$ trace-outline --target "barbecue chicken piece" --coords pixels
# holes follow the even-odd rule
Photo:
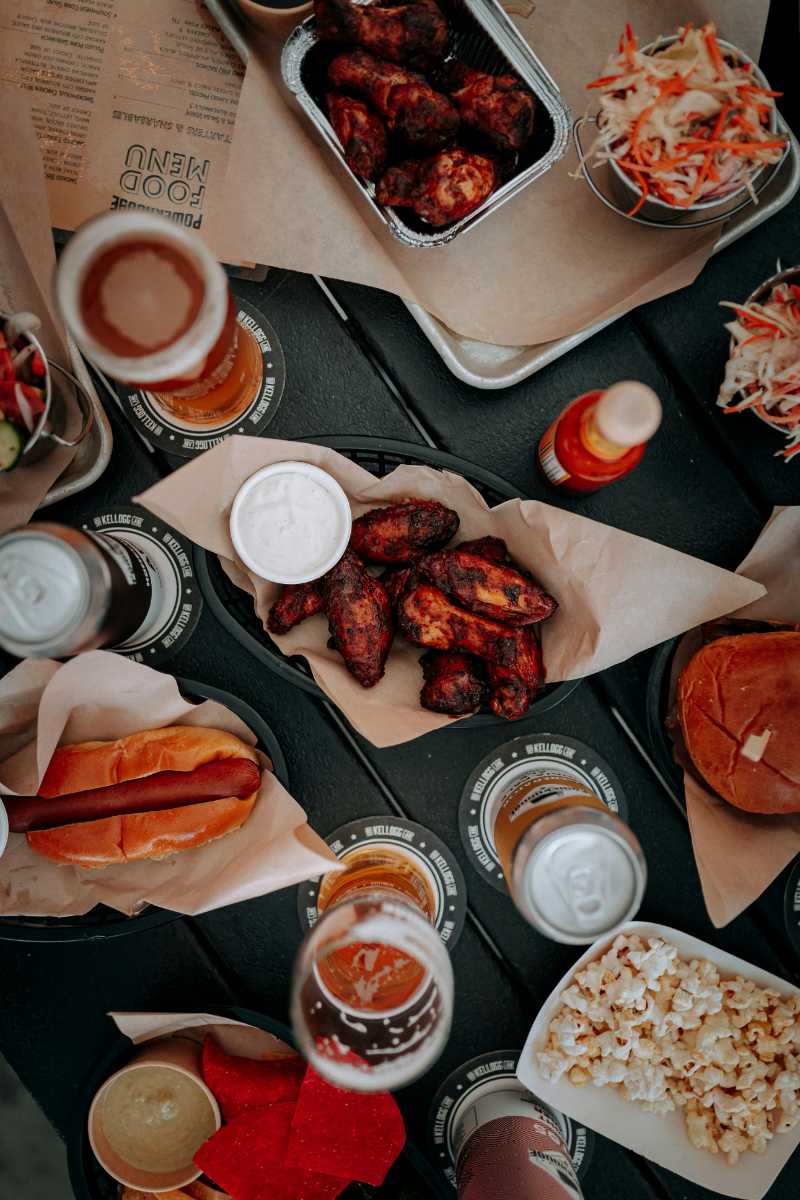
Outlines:
[[[347,550],[340,561],[323,577],[322,588],[332,642],[342,656],[348,669],[364,688],[374,686],[384,674],[384,668],[394,634],[394,625],[389,598],[382,584],[368,574],[362,562],[351,550]]]
[[[370,110],[365,102],[339,93],[330,92],[326,98],[328,112],[332,126],[343,148],[346,162],[353,172],[361,178],[368,180],[376,179],[384,170],[387,154],[387,139],[386,130],[380,118]]]
[[[461,219],[478,207],[495,190],[498,180],[496,167],[491,160],[481,155],[456,147],[422,161],[407,161],[387,170],[377,183],[376,198],[381,205],[410,207],[424,220],[432,226],[439,227]]]
[[[516,643],[509,662],[490,661],[487,665],[490,685],[490,709],[496,715],[508,720],[514,720],[524,715],[545,682],[545,671],[539,644],[534,631],[529,625],[515,629]]]
[[[448,596],[471,611],[513,625],[527,625],[546,619],[554,613],[557,607],[556,600],[532,580],[509,564],[490,561],[483,555],[465,550],[463,545],[426,556],[419,564],[420,574],[436,585]]]
[[[335,88],[364,95],[385,120],[388,130],[403,140],[409,148],[424,151],[436,150],[454,138],[459,124],[458,113],[447,97],[433,89],[423,76],[398,65],[387,62],[360,48],[340,54],[333,59],[328,69],[328,81]]]
[[[485,667],[481,659],[459,652],[441,652],[433,650],[423,655],[420,661],[423,670],[424,682],[420,695],[421,706],[427,709],[456,716],[477,712],[486,702],[488,695]]]
[[[507,546],[504,540],[498,537],[490,536],[485,536],[460,543],[457,548],[461,551],[479,555],[491,562],[502,563],[510,561]]]
[[[357,44],[381,58],[398,63],[405,63],[423,69],[444,56],[447,48],[449,32],[446,20],[434,0],[418,0],[414,3],[386,6],[356,4],[349,0],[315,0],[316,34],[322,40]]]
[[[297,585],[285,585],[281,594],[269,611],[267,622],[269,631],[276,634],[284,634],[302,621],[323,611],[323,597],[318,580]]]
[[[519,150],[530,139],[533,129],[535,101],[531,92],[513,75],[491,75],[474,70],[459,62],[453,62],[446,65],[443,75],[443,87],[455,104],[464,125],[480,133],[502,150]]]
[[[398,604],[412,577],[414,570],[411,566],[389,567],[379,576],[379,580],[383,585],[389,597],[392,611],[396,613]]]
[[[437,501],[421,499],[409,499],[401,503],[371,510],[353,521],[350,543],[351,549],[367,562],[394,564],[406,564],[414,562],[428,552],[444,545],[453,537],[459,526],[458,514]]]

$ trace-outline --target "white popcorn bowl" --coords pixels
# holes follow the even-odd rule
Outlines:
[[[725,1196],[746,1200],[761,1200],[800,1143],[800,1125],[771,1139],[763,1156],[747,1150],[732,1167],[722,1155],[696,1149],[687,1138],[683,1109],[661,1116],[623,1098],[614,1087],[576,1086],[563,1077],[557,1082],[546,1081],[537,1069],[533,1052],[544,1047],[549,1025],[561,1005],[560,994],[574,979],[576,972],[603,955],[619,934],[660,938],[675,945],[682,959],[704,958],[714,963],[724,978],[740,975],[760,986],[774,988],[784,995],[800,995],[800,989],[789,982],[679,930],[649,922],[635,921],[624,924],[589,947],[553,990],[536,1017],[518,1062],[517,1077],[534,1095],[567,1116],[686,1179]]]

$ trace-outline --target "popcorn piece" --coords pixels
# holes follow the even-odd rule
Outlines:
[[[694,1146],[723,1156],[734,1165],[744,1152],[764,1153],[771,1138],[800,1124],[800,996],[785,996],[740,977],[722,981],[717,966],[708,960],[681,960],[675,947],[658,938],[619,935],[600,959],[585,966],[561,995],[562,1005],[551,1023],[546,1047],[536,1053],[537,1066],[546,1079],[556,1080],[565,1075],[573,1084],[617,1087],[626,1098],[662,1115],[682,1108],[688,1137]]]

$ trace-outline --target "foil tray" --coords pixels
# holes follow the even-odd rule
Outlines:
[[[470,386],[484,390],[503,389],[519,383],[578,346],[612,323],[618,316],[606,318],[568,336],[533,346],[502,346],[466,338],[449,329],[446,325],[419,305],[404,300],[408,311],[452,374]],[[727,222],[712,252],[718,253],[765,222],[788,204],[800,190],[800,145],[780,116],[778,126],[790,136],[789,153],[759,192],[759,206],[749,206]],[[653,237],[659,236],[658,230],[653,230]]]
[[[315,17],[310,17],[295,29],[284,45],[280,64],[285,85],[380,222],[404,245],[423,248],[446,245],[496,211],[555,164],[566,152],[571,128],[571,114],[552,78],[496,0],[451,0],[443,8],[451,27],[449,53],[476,69],[491,73],[512,72],[535,94],[538,103],[532,141],[521,152],[513,175],[474,211],[458,221],[437,230],[412,216],[401,217],[395,209],[377,205],[374,184],[362,181],[347,166],[342,148],[322,106],[327,61],[345,48],[341,45],[321,43],[315,36]]]

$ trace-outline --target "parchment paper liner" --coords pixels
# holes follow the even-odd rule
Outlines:
[[[748,814],[727,803],[700,782],[695,774],[682,770],[691,838],[707,910],[714,925],[722,928],[753,903],[800,850],[800,813],[785,815]],[[800,623],[800,506],[776,508],[749,554],[736,572],[763,583],[768,593],[735,613],[735,617]],[[701,643],[694,629],[680,641],[672,660],[668,713],[672,711],[678,675]],[[686,748],[675,750],[676,761],[680,762]],[[671,729],[672,738],[680,738],[680,729]],[[798,751],[800,755],[800,733],[798,729]]]
[[[109,1016],[120,1031],[136,1046],[154,1039],[181,1033],[194,1037],[200,1042],[211,1031],[227,1053],[251,1059],[277,1059],[296,1056],[297,1052],[276,1036],[254,1026],[229,1018],[213,1014],[198,1013],[116,1012],[109,1012]]]
[[[298,460],[315,463],[331,473],[347,492],[355,516],[373,507],[409,496],[438,499],[458,511],[461,521],[457,541],[492,533],[505,539],[511,552],[559,601],[560,611],[541,627],[548,681],[577,678],[598,671],[715,616],[722,615],[764,594],[760,585],[663,546],[538,501],[510,500],[492,509],[463,477],[428,467],[403,465],[381,480],[333,450],[305,443],[233,436],[137,496],[138,502],[217,556],[233,583],[250,593],[262,624],[279,588],[251,574],[237,558],[228,531],[228,514],[237,489],[258,468],[277,461]],[[285,655],[304,654],[320,687],[359,732],[377,746],[396,745],[448,724],[452,719],[420,708],[419,650],[396,637],[384,678],[372,689],[362,689],[347,671],[338,653],[327,648],[327,620],[318,615],[275,640]]]
[[[28,98],[4,90],[0,107],[0,160],[4,166],[0,174],[0,313],[31,311],[41,318],[42,326],[38,334],[48,357],[70,370],[71,364],[60,323],[51,306],[50,287],[56,264],[45,181],[39,147],[31,118]],[[28,466],[24,460],[12,471],[0,473],[0,534],[27,523],[53,483],[63,473],[75,454],[75,448],[55,446],[42,459]],[[65,436],[70,439],[78,434],[81,418],[69,384],[62,388],[54,373],[54,387],[58,387],[67,412]]]
[[[57,864],[32,852],[23,834],[12,834],[0,863],[0,915],[72,916],[85,913],[100,902],[130,916],[147,903],[193,915],[275,891],[330,870],[338,860],[307,824],[304,812],[272,774],[267,756],[259,755],[263,772],[259,797],[246,823],[238,830],[208,844],[164,858],[91,869]],[[215,700],[194,704],[181,697],[174,678],[107,652],[93,651],[61,664],[48,660],[26,660],[0,682],[0,794],[34,794],[56,746],[90,740],[109,740],[142,730],[175,724],[220,728],[254,746],[257,738],[237,716]]]
[[[682,959],[703,958],[715,963],[724,978],[742,977],[754,980],[759,986],[776,988],[782,995],[798,994],[798,987],[741,959],[681,931],[654,923],[634,921],[591,945],[563,977],[538,1012],[519,1059],[517,1074],[524,1085],[547,1104],[647,1159],[715,1192],[742,1200],[761,1200],[800,1143],[800,1124],[787,1133],[774,1136],[763,1156],[747,1151],[733,1167],[721,1155],[694,1148],[686,1134],[683,1109],[662,1116],[645,1111],[642,1105],[628,1101],[612,1087],[575,1086],[565,1077],[555,1082],[544,1080],[536,1066],[533,1051],[545,1045],[547,1028],[560,1005],[560,994],[587,963],[600,957],[619,933],[661,938],[676,945]]]

